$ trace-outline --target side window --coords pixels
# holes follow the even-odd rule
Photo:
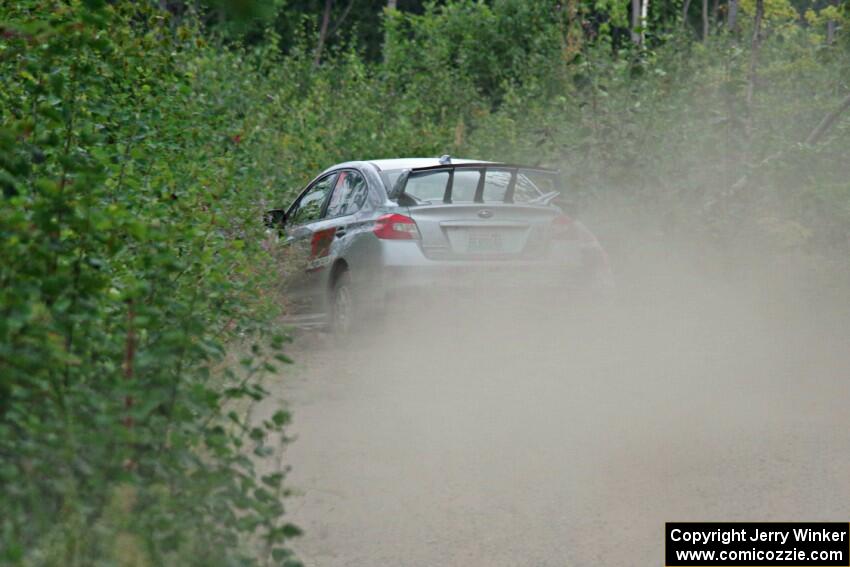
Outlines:
[[[343,171],[339,175],[329,202],[326,217],[330,218],[353,214],[361,209],[367,198],[368,188],[366,180],[359,172],[351,171]]]
[[[287,223],[292,226],[296,226],[319,220],[322,216],[322,212],[324,205],[337,177],[337,174],[332,174],[319,180],[310,187],[306,193],[301,197],[288,214]]]

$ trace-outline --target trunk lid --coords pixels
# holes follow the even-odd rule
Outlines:
[[[548,203],[559,193],[557,171],[533,167],[482,162],[457,164],[443,163],[437,166],[402,171],[391,194],[401,204],[409,207],[409,216],[417,223],[421,236],[421,245],[425,256],[434,259],[492,260],[533,259],[544,256],[547,250],[553,220],[560,211]]]
[[[416,223],[420,231],[423,254],[432,259],[496,260],[501,259],[535,259],[545,255],[549,239],[551,223],[558,211],[550,207],[502,204],[438,204],[409,207],[409,215]]]

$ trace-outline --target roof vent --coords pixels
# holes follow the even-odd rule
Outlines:
[[[439,164],[442,165],[446,165],[451,164],[451,156],[447,154],[443,155],[439,158]]]

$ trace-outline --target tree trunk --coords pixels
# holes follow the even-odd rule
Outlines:
[[[387,9],[392,10],[397,9],[397,0],[388,0],[387,3]]]
[[[682,12],[682,24],[683,28],[686,28],[688,23],[688,14],[691,2],[691,0],[685,0],[683,5]]]
[[[756,0],[753,33],[751,43],[751,48],[746,101],[747,115],[747,136],[751,136],[753,119],[752,112],[752,104],[757,80],[758,66],[758,58],[761,42],[761,34],[762,22],[764,15],[764,0]]]
[[[827,20],[827,32],[826,41],[827,45],[831,45],[834,41],[836,28],[837,26],[835,20]]]
[[[761,30],[764,13],[764,0],[756,0],[756,9],[754,19],[754,25],[751,46],[748,89],[747,94],[747,106],[751,106],[757,79],[757,72],[758,58],[761,41]]]
[[[729,0],[727,8],[727,17],[726,26],[729,31],[735,31],[737,23],[738,7],[738,0]]]
[[[638,30],[640,26],[641,0],[631,0],[631,22],[632,26],[631,35],[632,41],[638,46],[641,42],[641,36]]]
[[[326,0],[319,35],[314,61],[314,65],[317,66],[320,64],[323,50],[327,35],[333,2],[333,0]]]
[[[650,0],[642,0],[640,23],[641,30],[640,35],[641,44],[645,43],[646,32],[648,25],[648,13]]]
[[[703,27],[702,38],[704,42],[707,39],[709,34],[709,19],[708,0],[703,0],[702,5],[702,17]]]

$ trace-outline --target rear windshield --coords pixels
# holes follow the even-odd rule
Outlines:
[[[482,202],[506,202],[510,185],[513,169],[503,168],[488,168],[484,170],[459,168],[454,170],[451,195],[451,203],[470,203],[474,202],[477,189],[483,172],[484,180],[481,198]],[[446,195],[451,170],[412,171],[405,186],[404,193],[422,202],[430,203],[443,201]],[[519,203],[528,202],[545,194],[558,190],[556,174],[547,171],[518,169],[512,202]],[[393,187],[404,170],[383,171],[388,187]]]

